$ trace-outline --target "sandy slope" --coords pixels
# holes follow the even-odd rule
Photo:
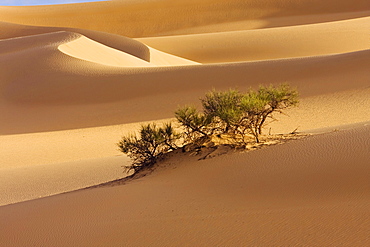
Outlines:
[[[208,160],[196,161],[196,157],[178,160],[178,156],[163,162],[165,166],[151,175],[125,185],[81,191],[3,207],[0,211],[0,244],[16,246],[34,245],[61,246],[69,245],[80,246],[148,246],[171,246],[175,245],[188,246],[240,246],[251,245],[266,246],[287,245],[332,246],[365,246],[370,244],[367,233],[370,226],[368,210],[370,191],[368,176],[368,156],[370,144],[370,129],[369,124],[352,129],[313,137],[243,154],[226,155]]]
[[[123,52],[120,52],[112,48],[103,45],[97,42],[82,36],[69,42],[59,45],[58,48],[60,51],[70,56],[83,60],[95,63],[109,66],[126,67],[143,67],[152,66],[150,63],[137,57],[131,55]]]
[[[127,157],[121,155],[116,144],[120,140],[121,136],[135,132],[139,125],[138,123],[72,130],[0,136],[1,149],[0,152],[1,161],[0,172],[0,194],[2,195],[0,199],[0,205],[4,205],[52,195],[87,187],[125,177],[127,175],[122,166],[128,165],[130,161]]]
[[[238,31],[176,36],[144,38],[137,40],[160,50],[196,61],[204,63],[214,63],[244,61],[275,59],[293,57],[301,57],[350,52],[367,49],[369,48],[369,39],[370,17],[360,18],[334,22],[295,26],[257,30]]]
[[[142,121],[171,117],[179,104],[198,102],[198,98],[213,87],[220,89],[235,87],[243,89],[266,82],[289,82],[298,88],[303,98],[300,108],[289,113],[289,117],[273,125],[273,132],[288,132],[298,127],[300,131],[326,127],[334,128],[338,125],[356,122],[369,121],[368,109],[370,108],[368,82],[369,50],[337,55],[265,61],[183,67],[148,68],[148,62],[98,44],[76,33],[60,31],[45,34],[2,40],[3,53],[0,57],[2,94],[0,103],[2,124],[0,128],[3,134],[29,133],[34,132],[109,125]],[[69,132],[46,133],[40,136],[31,134],[24,136],[13,135],[0,138],[3,145],[1,152],[5,167],[11,164],[16,169],[29,165],[34,167],[18,179],[22,181],[34,181],[32,187],[29,182],[14,187],[12,180],[3,180],[3,191],[12,186],[12,196],[3,197],[2,204],[43,196],[81,187],[117,178],[116,162],[106,161],[103,166],[110,166],[111,176],[103,176],[87,181],[70,181],[68,186],[53,182],[58,175],[51,176],[43,175],[48,173],[42,169],[47,164],[53,165],[56,173],[66,174],[59,164],[75,166],[93,158],[103,158],[119,154],[114,146],[121,134],[112,130],[109,138],[97,134],[101,129],[95,131],[86,130],[85,136],[92,136],[89,142],[76,133],[70,140],[58,141],[53,146],[54,140],[65,139]],[[96,45],[104,51],[111,51],[113,56],[124,57],[120,66],[132,64],[132,59],[144,64],[146,68],[122,68],[103,65],[105,60],[111,62],[110,58],[99,55]],[[66,55],[60,51],[60,46],[67,46],[72,42],[82,38],[85,50],[78,49],[83,59],[76,59],[77,54]],[[42,187],[48,184],[46,190],[37,189],[38,193],[33,195],[31,188],[39,188],[39,177],[51,177],[43,182]],[[95,174],[98,169],[85,166],[86,170],[81,174]],[[170,58],[170,55],[155,54],[151,51],[152,58]],[[3,177],[15,172],[3,169]],[[92,62],[87,62],[86,54],[91,56]],[[25,145],[19,145],[20,137]],[[149,109],[147,102],[151,102]]]
[[[367,0],[342,1],[330,0],[323,1],[317,0],[302,0],[298,1],[284,0],[262,0],[258,1],[252,0],[178,0],[174,1],[170,0],[115,0],[113,1],[56,6],[32,7],[0,7],[0,21],[12,22],[22,24],[45,26],[74,27],[107,32],[132,37],[147,37],[161,35],[165,35],[250,29],[324,22],[367,16],[370,10],[370,5]]]
[[[195,103],[207,90],[235,88],[243,90],[263,84],[288,82],[300,91],[301,105],[270,125],[273,133],[286,133],[296,129],[309,133],[340,131],[244,154],[228,155],[200,162],[195,161],[196,157],[176,156],[167,161],[168,168],[163,167],[149,176],[118,187],[93,189],[0,207],[0,245],[10,246],[112,246],[126,244],[142,246],[155,243],[167,246],[181,245],[198,246],[241,246],[245,243],[263,245],[337,245],[369,246],[366,231],[369,227],[369,211],[368,156],[369,151],[370,92],[369,1],[267,0],[260,1],[192,0],[116,0],[105,2],[70,5],[27,7],[0,7],[0,195],[0,205],[29,200],[78,189],[124,176],[121,166],[129,161],[119,153],[115,144],[122,135],[135,130],[141,122],[169,118],[180,104]]]
[[[136,130],[139,124],[131,124],[49,132],[9,135],[0,136],[2,164],[0,171],[1,182],[0,191],[3,196],[0,199],[0,205],[22,201],[55,194],[88,186],[123,177],[125,175],[121,166],[128,162],[123,159],[115,144],[119,141],[120,137]],[[299,108],[286,111],[287,115],[275,115],[280,121],[271,123],[265,131],[273,133],[288,133],[297,128],[301,132],[322,132],[343,129],[342,125],[357,122],[370,121],[369,115],[370,101],[370,89],[362,90],[355,90],[316,96],[302,99]],[[83,179],[74,179],[80,175]]]
[[[5,39],[28,36],[57,32],[64,31],[80,34],[88,38],[115,49],[132,55],[142,59],[146,61],[150,61],[150,55],[149,48],[145,45],[132,39],[123,36],[102,32],[97,31],[74,28],[40,27],[10,23],[0,21],[0,39]]]
[[[198,98],[213,87],[220,89],[226,89],[233,87],[244,89],[264,83],[278,83],[287,82],[297,87],[303,97],[353,90],[364,90],[369,86],[368,73],[370,50],[327,56],[240,63],[211,65],[146,68],[121,68],[105,66],[73,58],[62,53],[56,48],[40,46],[34,48],[0,56],[0,82],[4,92],[0,99],[0,107],[3,113],[0,117],[4,123],[0,128],[2,134],[57,130],[84,127],[89,127],[133,122],[172,117],[174,111],[180,103],[198,102]],[[52,36],[65,36],[65,33],[56,33]],[[50,57],[54,57],[53,64],[49,62]],[[40,57],[49,58],[39,60]],[[148,100],[152,105],[147,105]],[[25,120],[28,124],[24,125]]]
[[[99,43],[84,36],[82,36],[69,42],[62,44],[58,46],[58,50],[72,57],[91,62],[103,65],[119,67],[141,67],[164,66],[194,65],[198,63],[168,54],[159,51],[148,47],[150,55],[149,61],[147,61],[135,56],[104,45]]]

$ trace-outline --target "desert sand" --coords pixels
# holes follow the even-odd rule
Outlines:
[[[105,2],[27,7],[0,7],[0,246],[296,246],[369,246],[370,213],[370,142],[370,4],[363,0],[346,1],[226,0],[114,0]],[[230,153],[200,161],[199,157],[186,154],[174,154],[146,176],[117,185],[90,187],[126,177],[122,167],[131,161],[119,152],[116,144],[122,135],[134,132],[143,122],[170,121],[178,105],[199,104],[199,97],[213,88],[220,90],[235,88],[242,90],[286,82],[299,90],[301,102],[298,107],[287,110],[285,115],[275,116],[280,120],[267,125],[272,133],[284,134],[296,130],[313,136],[243,153]]]

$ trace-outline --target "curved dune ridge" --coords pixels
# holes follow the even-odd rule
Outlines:
[[[16,24],[12,23],[2,22],[0,18],[0,28],[2,32],[0,34],[0,39],[7,39],[11,38],[29,36],[63,31],[77,33],[102,44],[121,51],[142,59],[146,61],[150,61],[150,54],[149,49],[146,45],[132,39],[123,36],[102,32],[92,30],[73,28],[42,27]]]
[[[145,38],[137,39],[141,42],[163,51],[203,63],[214,63],[231,62],[276,59],[294,57],[303,57],[342,53],[368,49],[369,47],[369,41],[370,17],[361,18],[325,23],[265,29],[261,30],[255,30],[224,32],[188,35]]]
[[[149,47],[150,55],[150,62],[148,62],[132,55],[120,51],[101,44],[86,37],[82,36],[81,37],[58,46],[58,49],[62,52],[73,57],[92,62],[100,64],[109,66],[124,67],[140,67],[163,66],[194,65],[198,63],[168,54],[159,51]]]
[[[103,45],[99,43],[82,36],[78,38],[66,43],[64,43],[58,46],[58,50],[66,54],[76,58],[100,64],[104,65],[122,67],[143,67],[152,66],[149,62],[128,54]]]
[[[21,7],[0,7],[0,195],[0,246],[148,246],[176,246],[180,244],[191,246],[271,246],[275,245],[344,246],[370,246],[367,231],[369,227],[369,183],[370,63],[370,3],[364,0],[345,1],[235,0],[114,0],[76,4]],[[240,154],[229,154],[197,162],[198,157],[185,154],[174,154],[149,175],[124,185],[84,190],[80,189],[125,177],[121,166],[130,163],[129,159],[118,151],[116,144],[122,135],[134,132],[144,122],[156,121],[163,122],[170,121],[176,108],[185,104],[199,105],[199,98],[211,89],[224,90],[231,88],[246,90],[264,85],[285,83],[298,89],[301,101],[297,108],[287,110],[285,115],[275,115],[278,120],[270,123],[266,130],[272,133],[289,133],[294,130],[315,135],[308,138]]]

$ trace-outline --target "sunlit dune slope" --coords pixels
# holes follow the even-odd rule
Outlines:
[[[0,49],[1,54],[4,58],[4,62],[10,56],[15,56],[19,59],[23,55],[27,58],[27,53],[31,53],[40,52],[39,56],[43,50],[46,54],[37,58],[41,60],[45,59],[44,63],[49,63],[54,60],[53,57],[53,53],[59,54],[58,50],[66,54],[76,58],[104,65],[119,66],[129,67],[130,66],[150,66],[150,63],[137,57],[131,55],[103,45],[78,34],[69,32],[60,31],[58,32],[46,33],[37,35],[25,36],[0,40],[2,46]]]
[[[123,36],[101,32],[96,31],[73,28],[67,28],[45,27],[39,27],[0,22],[0,39],[5,39],[36,35],[63,31],[77,33],[86,36],[86,37],[109,47],[129,54],[149,62],[150,60],[150,52],[148,47],[140,42],[134,40]]]
[[[163,37],[143,38],[137,40],[150,46],[166,52],[200,62],[207,63],[246,61],[260,60],[295,57],[313,56],[349,52],[366,49],[370,48],[370,17],[361,18],[334,22],[306,25],[286,27],[244,31],[224,32],[201,34]]]
[[[70,27],[101,31],[132,37],[145,37],[165,35],[197,33],[238,30],[296,25],[346,19],[367,16],[370,11],[370,3],[366,0],[343,1],[329,0],[324,1],[318,0],[303,0],[299,1],[281,0],[205,0],[201,1],[191,0],[145,0],[116,0],[84,4],[75,4],[51,6],[13,7],[0,7],[0,21],[10,22],[29,25],[48,26]]]
[[[59,45],[67,43],[81,35],[67,32],[52,33],[13,39],[1,40],[0,55],[0,84],[2,92],[0,99],[1,116],[2,120],[1,133],[26,133],[34,131],[55,130],[106,125],[140,121],[171,117],[178,104],[197,102],[199,97],[212,88],[225,89],[232,87],[244,89],[264,83],[275,83],[288,82],[297,87],[303,97],[321,94],[339,92],[344,90],[361,89],[368,87],[369,50],[328,56],[224,64],[145,68],[113,67],[83,60],[64,54],[58,50]],[[151,102],[149,108],[147,102]],[[22,124],[26,121],[27,125]]]
[[[0,211],[0,245],[7,246],[43,245],[50,246],[99,246],[103,245],[116,246],[128,245],[141,246],[171,246],[175,243],[186,243],[186,246],[242,246],[247,245],[270,246],[276,245],[295,246],[299,245],[322,246],[366,246],[370,244],[367,232],[369,228],[368,211],[370,192],[368,177],[368,160],[370,133],[370,126],[362,126],[356,128],[312,137],[243,154],[226,155],[207,160],[197,161],[197,157],[185,155],[179,156],[166,160],[159,169],[150,175],[122,186],[108,187],[70,193],[4,207]]]
[[[57,159],[64,160],[54,156],[53,161],[58,163],[38,163],[34,164],[38,159],[38,155],[42,155],[48,153],[49,148],[44,148],[43,151],[35,151],[29,159],[24,159],[24,156],[18,157],[19,162],[19,166],[8,168],[1,167],[0,172],[0,191],[1,195],[0,200],[0,206],[31,200],[81,189],[98,184],[107,182],[127,176],[122,169],[122,165],[126,165],[130,164],[130,160],[125,156],[113,156],[100,158],[78,159],[74,161],[62,162],[57,162]],[[1,160],[7,165],[5,160]],[[50,152],[54,155],[56,152]]]
[[[62,52],[73,57],[88,61],[93,62],[104,65],[112,66],[133,67],[139,67],[154,66],[146,61],[126,53],[117,51],[117,50],[110,48],[99,43],[82,36],[69,42],[59,45],[58,49]]]
[[[198,63],[187,60],[162,52],[160,52],[150,48],[150,57],[149,62],[146,61],[131,55],[103,45],[99,43],[82,36],[72,41],[62,44],[57,48],[64,53],[73,57],[88,61],[93,62],[104,65],[122,67],[140,67],[163,66],[190,65],[194,65]]]

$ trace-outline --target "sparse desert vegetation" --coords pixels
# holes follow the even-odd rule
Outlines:
[[[283,110],[297,105],[299,101],[298,96],[298,91],[292,88],[287,84],[282,84],[278,86],[260,86],[258,90],[254,91],[252,89],[245,93],[231,89],[227,91],[219,91],[213,90],[207,93],[201,100],[202,109],[200,112],[195,106],[184,106],[175,111],[175,117],[179,126],[176,128],[174,123],[166,123],[163,127],[159,127],[154,123],[142,125],[138,134],[132,134],[123,137],[118,144],[120,151],[126,154],[132,159],[133,163],[125,168],[136,172],[153,165],[163,155],[178,148],[182,148],[186,151],[197,149],[210,145],[227,145],[234,148],[246,147],[249,143],[253,142],[260,143],[260,137],[268,119],[276,120],[274,116],[277,113],[283,113]]]

